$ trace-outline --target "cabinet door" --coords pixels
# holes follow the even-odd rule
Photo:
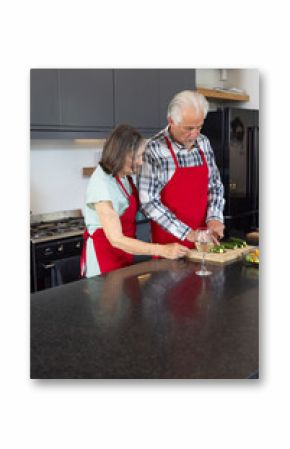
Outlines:
[[[170,101],[175,94],[183,90],[191,90],[195,89],[195,69],[160,69],[160,127],[163,128],[167,125],[167,109]]]
[[[128,123],[142,130],[157,130],[163,128],[167,122],[167,108],[170,100],[177,92],[187,89],[194,89],[195,85],[195,69],[120,69],[114,71],[115,99],[115,124]]]
[[[44,127],[48,128],[52,126],[59,126],[60,120],[60,106],[59,99],[58,76],[58,71],[55,69],[31,69],[30,76],[30,107],[31,127]]]
[[[64,127],[77,127],[75,128],[90,127],[96,128],[103,127],[113,128],[113,70],[109,69],[60,69],[60,76],[61,113],[61,125]]]
[[[116,69],[114,73],[115,99],[115,121],[116,125],[123,123],[129,124],[138,128],[159,128],[160,121],[159,110],[159,69]]]

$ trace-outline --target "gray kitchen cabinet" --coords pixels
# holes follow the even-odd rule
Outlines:
[[[113,69],[31,69],[31,138],[102,138],[107,136],[114,126],[113,93]]]
[[[113,70],[107,69],[59,69],[60,85],[61,111],[61,127],[71,127],[79,129],[84,127],[101,128],[112,128],[114,124],[113,103]]]
[[[159,109],[159,69],[118,69],[114,71],[115,107],[115,124],[127,123],[138,128],[145,128],[149,129],[158,127],[160,122]]]
[[[122,123],[127,123],[138,128],[144,136],[150,136],[166,125],[166,114],[169,101],[176,92],[186,89],[195,89],[195,69],[190,69],[31,69],[31,138],[71,138],[80,137],[84,138],[107,137],[114,127]]]
[[[144,217],[144,220],[140,219],[137,223],[136,230],[136,235],[137,239],[147,242],[151,242],[151,229],[149,220]],[[151,258],[151,256],[145,255],[135,255],[134,258],[134,263],[137,263],[152,259]]]
[[[160,127],[162,128],[166,126],[167,122],[167,110],[169,102],[176,93],[183,90],[190,90],[195,89],[195,69],[160,69],[160,95],[159,100],[160,106]]]
[[[167,106],[174,94],[182,90],[195,88],[195,69],[119,69],[114,71],[115,106],[115,124],[129,123],[142,131],[145,135],[150,134],[166,125]]]
[[[30,81],[30,111],[31,127],[36,127],[47,128],[59,126],[60,120],[60,104],[59,91],[58,70],[54,69],[32,69],[30,73],[31,74]]]

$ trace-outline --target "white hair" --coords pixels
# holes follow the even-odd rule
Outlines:
[[[185,90],[178,93],[174,96],[170,102],[168,107],[167,118],[171,118],[176,124],[180,123],[182,119],[182,111],[187,108],[193,108],[197,114],[201,113],[206,117],[208,110],[209,106],[207,101],[205,97],[201,94],[196,91],[189,90]]]

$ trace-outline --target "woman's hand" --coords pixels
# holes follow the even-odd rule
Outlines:
[[[108,201],[103,201],[105,202],[96,203],[95,208],[99,217],[102,227],[107,238],[113,247],[120,249],[130,254],[151,255],[161,256],[167,259],[176,259],[184,257],[188,252],[188,248],[178,243],[174,243],[163,245],[158,245],[145,242],[140,240],[125,236],[123,234],[120,218],[113,208],[112,203]]]
[[[169,243],[171,244],[166,244],[159,247],[160,251],[160,256],[169,259],[176,259],[184,257],[189,252],[188,248],[180,244],[176,243]]]

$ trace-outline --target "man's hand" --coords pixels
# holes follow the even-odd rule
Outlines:
[[[217,244],[218,244],[220,239],[224,236],[224,224],[217,220],[211,220],[207,222],[207,226],[212,232],[213,237],[216,245]]]
[[[219,244],[219,240],[223,237],[224,233],[224,224],[217,220],[212,220],[207,223],[208,230],[209,229],[210,229],[212,233],[213,239],[215,244]],[[195,230],[191,230],[186,237],[188,241],[195,242],[196,235],[196,231]]]

